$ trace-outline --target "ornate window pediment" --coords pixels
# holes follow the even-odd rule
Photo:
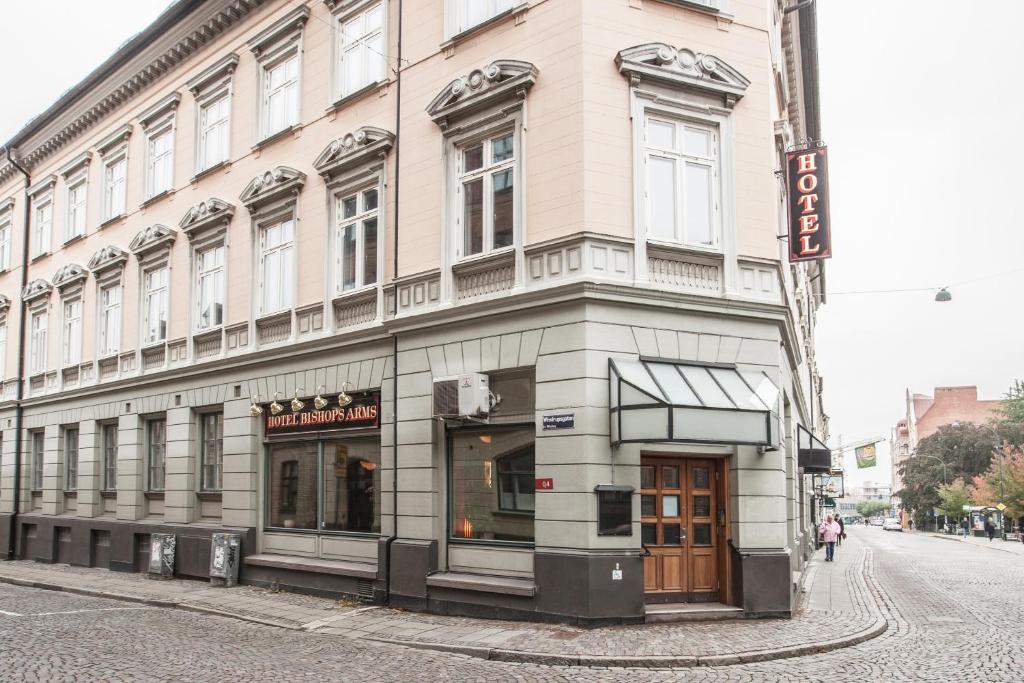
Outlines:
[[[126,262],[128,257],[127,253],[118,247],[111,245],[103,248],[94,254],[87,263],[87,267],[94,275],[116,267],[123,267]]]
[[[88,272],[80,265],[73,263],[69,263],[59,268],[53,276],[53,285],[63,293],[66,290],[80,284],[86,280],[88,276]]]
[[[11,303],[10,298],[5,295],[0,294],[0,316],[4,316],[8,311],[10,307]]]
[[[394,134],[384,129],[368,126],[364,126],[339,138],[329,144],[314,161],[314,167],[326,181],[352,169],[365,165],[375,159],[384,157],[392,146],[395,138]]]
[[[29,282],[24,288],[22,292],[22,298],[25,303],[31,303],[48,298],[53,288],[51,284],[42,279],[36,279]]]
[[[293,168],[285,166],[278,166],[257,176],[250,181],[240,196],[240,200],[247,209],[252,212],[272,202],[296,196],[305,183],[306,174]]]
[[[205,93],[223,86],[230,81],[239,61],[237,53],[230,53],[188,81],[186,86],[195,98],[199,98]]]
[[[295,40],[301,32],[311,13],[310,7],[302,6],[296,8],[249,40],[248,45],[250,49],[258,59],[262,57],[280,43]]]
[[[427,110],[433,121],[443,128],[447,127],[450,120],[509,99],[522,100],[529,89],[536,81],[539,72],[532,63],[514,60],[498,60],[480,69],[477,69],[464,76],[451,81],[428,105]]]
[[[712,55],[694,52],[684,48],[676,48],[663,43],[651,43],[624,49],[617,54],[616,61],[619,71],[636,83],[648,80],[678,88],[695,90],[699,92],[722,96],[725,107],[732,108],[743,95],[750,81],[724,61]]]
[[[172,93],[158,101],[147,110],[138,116],[141,127],[145,130],[151,127],[157,127],[172,118],[180,102],[181,98],[180,93],[176,92]]]
[[[139,258],[160,249],[169,249],[175,240],[177,233],[169,227],[159,224],[155,224],[145,228],[134,237],[129,246],[129,250]]]
[[[131,124],[126,124],[121,126],[96,144],[96,147],[100,157],[105,157],[124,148],[132,132],[132,128]]]
[[[179,222],[179,226],[184,234],[192,241],[201,233],[210,228],[219,227],[226,227],[232,219],[235,209],[234,205],[217,198],[210,198],[192,207]]]
[[[86,151],[77,156],[60,170],[60,174],[65,180],[84,172],[88,167],[91,161],[92,156],[91,152]]]

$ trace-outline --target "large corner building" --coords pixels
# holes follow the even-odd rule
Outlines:
[[[738,606],[748,615],[788,615],[814,537],[812,489],[797,460],[797,427],[828,437],[813,344],[815,314],[824,297],[824,261],[787,261],[785,151],[820,135],[814,4],[788,12],[780,0],[180,0],[5,144],[0,166],[0,547],[12,557],[136,572],[146,568],[152,534],[175,534],[177,575],[206,578],[212,532],[242,535],[241,581],[372,599],[414,609],[598,623],[643,620],[650,604],[706,601]]]

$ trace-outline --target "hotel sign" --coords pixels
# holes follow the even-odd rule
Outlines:
[[[827,147],[816,147],[787,152],[786,156],[788,185],[789,221],[788,235],[791,261],[815,260],[831,257],[831,251],[827,159]]]
[[[269,404],[263,406],[266,435],[289,434],[373,428],[380,428],[380,391],[351,394],[352,402],[344,407],[339,406],[335,397],[331,396],[331,404],[322,409],[315,409],[312,398],[303,399],[305,406],[299,412],[293,412],[289,402],[281,402],[284,410],[277,415],[272,415]]]

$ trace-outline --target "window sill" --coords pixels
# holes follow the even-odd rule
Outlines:
[[[63,491],[65,498],[77,498],[77,489],[75,490],[65,490]]]
[[[345,106],[373,91],[388,87],[391,83],[390,79],[384,79],[382,80],[370,83],[353,92],[336,99],[326,110],[329,113],[334,112],[340,108]]]
[[[201,501],[212,501],[217,502],[222,501],[222,491],[198,491],[196,494],[198,499]]]
[[[733,20],[733,15],[724,11],[719,8],[710,6],[690,0],[655,0],[655,1],[697,11],[706,14],[728,20]]]
[[[481,546],[499,548],[503,547],[512,548],[533,549],[535,546],[535,542],[527,541],[511,541],[491,539],[472,539],[449,536],[448,541],[449,545]]]
[[[290,318],[292,314],[292,309],[286,309],[284,310],[262,314],[258,314],[254,321],[255,324],[260,325],[266,325],[285,320]]]
[[[376,565],[301,557],[264,553],[246,557],[243,562],[248,565],[294,570],[313,573],[338,575],[369,579],[377,579],[378,573]]]
[[[84,239],[85,235],[80,233],[79,235],[75,235],[71,237],[64,241],[63,246],[67,247],[67,246]]]
[[[167,341],[166,339],[159,340],[145,341],[141,344],[140,348],[140,352],[144,353],[148,351],[153,351],[162,348],[166,347]]]
[[[376,293],[378,287],[377,282],[369,285],[365,285],[338,293],[333,296],[331,300],[331,304],[337,304],[344,303],[350,300],[359,298],[364,296],[368,296]]]
[[[117,490],[99,490],[99,496],[104,499],[116,499],[117,495]]]
[[[455,46],[479,33],[483,32],[498,24],[505,22],[508,18],[515,18],[517,24],[523,21],[530,7],[530,3],[525,0],[520,4],[463,31],[452,36],[441,43],[440,47],[447,57],[453,55]]]
[[[495,262],[514,257],[515,249],[514,245],[482,254],[478,254],[460,259],[454,263],[452,267],[454,271],[468,270],[472,270],[478,267],[485,267]]]
[[[677,255],[685,255],[700,256],[719,260],[724,258],[724,254],[720,247],[704,247],[647,239],[647,246],[648,253],[655,252],[659,252]]]
[[[140,205],[140,209],[145,209],[174,194],[174,190],[164,190],[148,198]]]
[[[190,184],[195,184],[205,177],[215,174],[217,171],[229,169],[232,163],[228,160],[224,160],[206,168],[196,172],[190,180]]]
[[[291,134],[301,131],[303,127],[301,124],[293,124],[258,141],[251,149],[252,152],[258,152],[267,147]]]
[[[127,217],[123,212],[116,215],[106,219],[98,225],[98,229],[102,229],[107,227]]]
[[[143,494],[146,500],[164,500],[165,496],[165,491],[144,491]]]
[[[536,585],[532,579],[513,578],[455,572],[438,572],[427,576],[426,581],[428,586],[461,590],[504,594],[529,597],[533,597],[536,592]]]
[[[33,264],[49,256],[50,252],[46,251],[38,254],[34,256],[30,259],[30,264]]]

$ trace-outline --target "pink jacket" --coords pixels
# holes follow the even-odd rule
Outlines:
[[[819,531],[823,537],[823,541],[827,543],[837,541],[841,531],[839,524],[835,521],[830,522],[823,521],[819,527]]]

